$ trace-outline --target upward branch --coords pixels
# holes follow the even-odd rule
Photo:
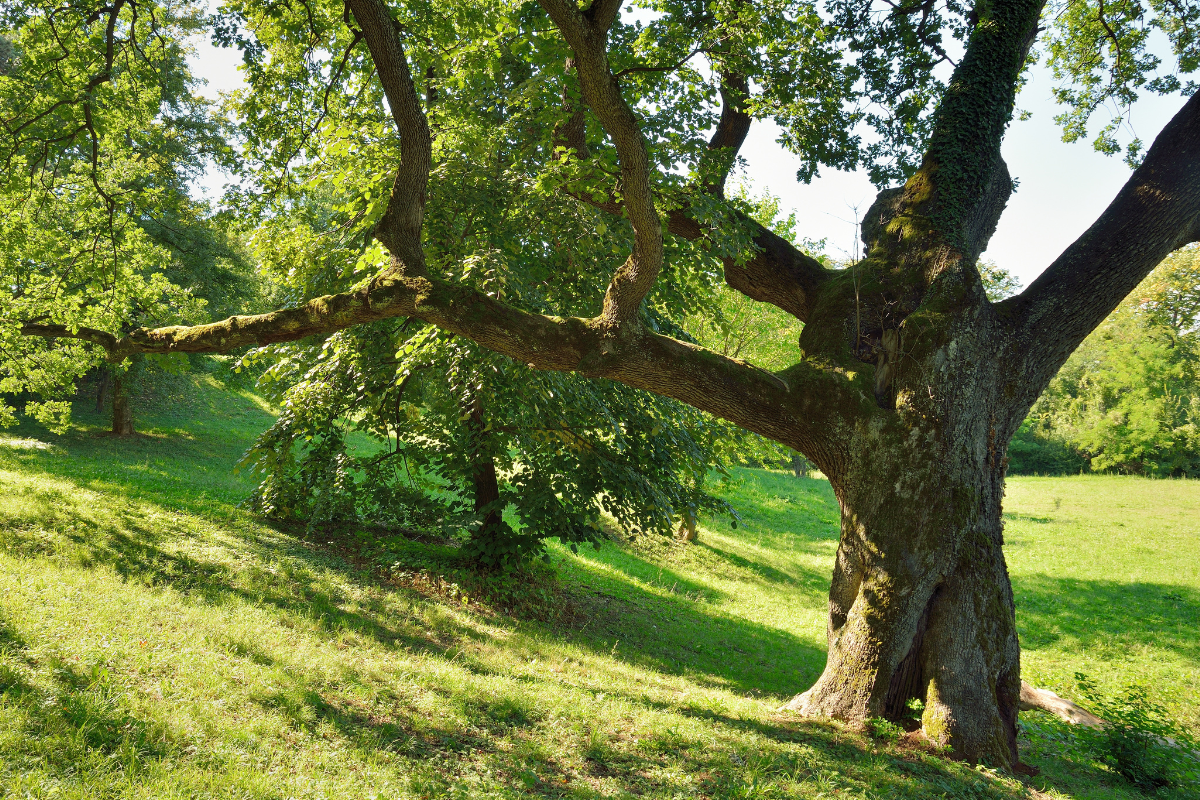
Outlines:
[[[620,4],[611,0],[597,0],[587,12],[580,12],[573,0],[539,0],[572,49],[584,99],[613,141],[619,157],[622,204],[636,235],[630,257],[614,274],[605,297],[602,315],[609,327],[616,327],[636,317],[641,302],[652,288],[663,261],[662,226],[655,208],[652,190],[652,173],[645,141],[635,114],[626,102],[608,62],[607,35]]]
[[[421,239],[428,182],[432,162],[430,131],[395,24],[386,5],[380,0],[347,0],[347,5],[361,28],[401,139],[401,159],[386,210],[376,229],[376,236],[391,252],[406,274],[419,275],[426,273]]]
[[[868,247],[894,250],[914,244],[912,281],[928,283],[948,266],[973,263],[991,235],[1011,191],[1011,182],[1000,156],[1001,141],[1013,111],[1020,72],[1034,38],[1044,0],[1001,0],[977,3],[980,19],[936,112],[931,138],[920,168],[899,193],[882,194],[863,224]],[[945,251],[941,258],[930,258],[930,246],[936,243]]]
[[[722,258],[727,286],[755,300],[772,304],[805,322],[811,313],[819,286],[830,276],[822,264],[757,222],[731,211],[739,223],[749,228],[754,252],[745,262],[729,255]],[[723,196],[726,180],[746,139],[753,119],[745,110],[749,90],[748,79],[736,73],[724,73],[720,76],[721,114],[699,169],[701,184],[692,190]],[[557,145],[574,149],[579,158],[591,157],[584,138],[586,106],[563,105],[570,116],[557,132]],[[667,231],[693,242],[705,238],[710,232],[691,216],[689,205],[667,212]],[[613,195],[598,202],[590,192],[572,196],[615,215],[622,215],[625,203]],[[573,58],[567,61],[568,71],[576,66]]]
[[[1014,358],[1021,364],[1020,374],[1029,378],[1023,390],[1024,398],[1031,403],[1078,345],[1168,253],[1200,238],[1200,95],[1193,95],[1157,137],[1141,164],[1102,215],[1021,294],[1000,304],[1001,314],[1012,322]]]
[[[722,99],[721,116],[707,147],[707,153],[700,170],[708,191],[718,196],[723,196],[726,181],[752,124],[752,117],[744,110],[749,94],[749,82],[743,74],[725,73],[720,76],[720,94]]]

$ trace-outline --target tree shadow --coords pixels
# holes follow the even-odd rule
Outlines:
[[[580,555],[575,566],[582,574],[569,591],[574,609],[573,622],[563,629],[576,642],[591,649],[664,674],[683,675],[704,686],[728,688],[739,693],[788,697],[812,684],[825,666],[825,650],[785,630],[721,612],[713,605],[725,598],[725,593],[697,584],[671,569],[624,549],[609,553],[611,546],[597,554]],[[776,573],[784,587],[795,585],[791,575]],[[667,591],[666,596],[646,589],[645,583]]]
[[[790,571],[739,555],[730,550],[719,547],[707,541],[701,540],[695,545],[709,552],[718,558],[737,568],[753,574],[763,583],[800,589],[810,593],[827,594],[831,577],[828,573],[819,573],[814,570],[795,569]]]
[[[1023,646],[1032,649],[1053,645],[1064,637],[1070,637],[1086,648],[1101,644],[1134,650],[1148,647],[1171,651],[1195,664],[1200,664],[1200,591],[1188,586],[1152,583],[1129,583],[1107,580],[1090,580],[1034,574],[1013,577],[1018,624]]]
[[[177,420],[156,417],[147,419],[142,435],[127,438],[111,437],[100,427],[75,427],[58,436],[25,418],[5,435],[25,439],[43,446],[0,448],[0,461],[11,460],[27,470],[41,472],[83,488],[98,491],[118,491],[130,499],[159,504],[167,496],[173,509],[210,517],[229,518],[230,508],[248,496],[255,483],[248,475],[236,473],[236,466],[255,433],[269,427],[273,418],[243,398],[229,394],[228,408],[208,408],[211,419],[197,431],[197,421],[188,419],[188,429],[177,427]],[[227,430],[220,422],[232,417],[246,420],[239,430]],[[92,422],[100,420],[96,415],[86,412],[75,415]],[[154,425],[166,421],[165,428]]]
[[[464,644],[493,641],[488,633],[449,620],[441,630],[421,630],[397,620],[386,603],[360,598],[355,608],[320,575],[333,571],[348,586],[379,585],[359,568],[328,551],[258,524],[221,527],[221,545],[244,555],[238,568],[203,550],[177,550],[178,541],[197,535],[163,507],[134,508],[60,532],[75,551],[74,564],[85,569],[110,569],[129,583],[170,588],[192,601],[224,606],[236,601],[303,615],[329,636],[347,629],[375,642],[437,657],[475,675],[502,675],[507,681],[448,681],[423,687],[458,710],[452,718],[429,714],[383,676],[344,665],[333,680],[280,661],[252,641],[234,638],[223,643],[228,656],[271,669],[272,680],[249,698],[312,739],[330,729],[363,753],[387,751],[429,766],[419,779],[436,794],[449,794],[456,777],[439,772],[446,763],[487,766],[493,779],[509,793],[546,797],[568,796],[579,781],[604,779],[652,791],[660,774],[691,773],[704,793],[719,797],[751,793],[768,781],[823,781],[822,786],[851,790],[863,784],[855,775],[870,769],[876,790],[902,797],[913,787],[936,787],[957,797],[1009,796],[1002,792],[979,793],[980,779],[951,764],[928,764],[874,751],[866,741],[819,723],[753,720],[683,700],[674,704],[618,689],[629,702],[703,721],[721,738],[734,731],[754,739],[740,751],[712,746],[712,736],[662,730],[638,740],[614,723],[594,730],[565,752],[583,754],[581,762],[499,748],[496,742],[535,739],[549,715],[563,710],[544,707],[526,690],[530,682],[553,682],[554,677],[518,677],[463,653]],[[577,597],[584,620],[558,630],[528,622],[534,632],[565,633],[589,651],[665,673],[684,676],[697,685],[786,696],[814,680],[825,657],[821,649],[779,630],[718,614],[701,600],[658,595],[619,577],[619,597],[612,576],[598,584],[611,591]],[[189,758],[186,735],[127,709],[96,667],[58,662],[38,667],[53,682],[39,686],[17,674],[0,676],[5,699],[27,707],[27,735],[54,742],[70,740],[46,766],[60,776],[93,769],[97,760],[139,759],[143,764]],[[0,617],[0,650],[14,655],[26,651],[26,642]],[[9,532],[40,557],[33,532]],[[496,618],[490,623],[511,633],[528,625]],[[518,651],[536,648],[536,641],[513,639],[504,645]],[[789,657],[773,669],[768,662],[783,652]],[[808,660],[811,672],[796,668]]]
[[[4,618],[0,615],[0,655],[17,662],[25,669],[15,669],[0,659],[0,703],[18,712],[17,728],[7,732],[56,743],[54,747],[43,748],[39,756],[44,766],[64,774],[72,774],[78,770],[80,761],[93,754],[109,762],[132,758],[164,758],[173,748],[172,737],[164,727],[129,713],[120,702],[108,669],[98,666],[86,667],[54,655],[30,656],[26,642]],[[26,670],[37,669],[41,679],[35,682],[23,675]]]

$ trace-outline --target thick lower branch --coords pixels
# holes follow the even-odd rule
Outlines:
[[[738,221],[750,228],[755,251],[752,257],[741,264],[733,258],[723,259],[726,283],[732,288],[754,300],[771,304],[791,314],[801,321],[807,321],[815,305],[818,290],[831,274],[820,262],[800,251],[789,242],[755,221],[744,218]],[[682,209],[669,212],[668,231],[687,240],[696,240],[706,235],[706,230]]]
[[[382,319],[405,316],[421,319],[537,369],[577,372],[588,377],[606,378],[676,399],[806,453],[823,469],[835,458],[827,427],[833,414],[869,413],[873,404],[845,373],[804,362],[787,370],[787,379],[694,345],[649,332],[640,326],[627,326],[614,335],[602,319],[562,318],[526,312],[506,305],[474,289],[425,278],[384,275],[358,291],[316,298],[299,307],[253,316],[238,316],[207,325],[138,329],[119,339],[101,331],[52,325],[27,325],[21,330],[25,335],[79,338],[105,347],[110,361],[118,362],[135,353],[197,352],[213,353],[302,339]]]

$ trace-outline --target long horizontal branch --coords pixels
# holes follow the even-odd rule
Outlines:
[[[402,316],[418,318],[538,369],[575,372],[585,376],[606,378],[685,402],[755,432],[813,454],[818,463],[833,457],[821,431],[833,408],[849,412],[867,402],[844,374],[805,362],[788,370],[786,380],[740,361],[633,326],[613,337],[602,319],[563,318],[530,313],[502,303],[472,288],[421,277],[384,277],[357,291],[316,298],[301,306],[253,316],[237,316],[206,325],[138,329],[121,338],[91,329],[72,330],[60,325],[29,324],[21,329],[26,335],[83,339],[104,347],[110,360],[118,361],[135,353],[212,353],[297,340],[308,336],[329,333],[368,322]]]
[[[72,338],[98,345],[104,349],[109,360],[118,363],[138,351],[122,346],[121,341],[114,335],[104,331],[87,327],[81,327],[73,329],[65,325],[29,323],[21,326],[20,331],[22,335],[39,337],[51,339],[56,338]]]

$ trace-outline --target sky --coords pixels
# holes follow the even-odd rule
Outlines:
[[[1089,140],[1069,144],[1061,141],[1061,132],[1052,117],[1059,111],[1050,94],[1054,83],[1046,67],[1037,66],[1018,98],[1017,107],[1032,114],[1030,120],[1013,122],[1001,150],[1010,174],[1020,182],[983,257],[1005,267],[1026,286],[1099,216],[1131,174],[1121,158],[1095,152]],[[780,198],[783,212],[796,211],[799,234],[804,238],[827,241],[827,252],[838,259],[855,254],[856,216],[863,216],[876,194],[865,173],[826,170],[808,186],[795,181],[799,160],[775,142],[779,130],[769,121],[756,122],[741,152],[747,163],[745,174],[756,193],[765,190]],[[209,82],[202,94],[215,99],[218,93],[244,86],[238,68],[242,62],[238,50],[216,48],[206,41],[198,41],[191,62],[194,72]],[[1133,107],[1128,122],[1147,147],[1185,101],[1184,97],[1146,97]],[[220,197],[223,178],[210,172],[201,183],[201,190],[210,198]],[[1097,118],[1093,129],[1107,123],[1109,117]]]
[[[1013,122],[1001,148],[1010,173],[1019,183],[983,256],[1014,273],[1026,286],[1099,216],[1132,173],[1120,157],[1097,153],[1089,140],[1066,144],[1052,118],[1060,111],[1050,95],[1054,80],[1046,68],[1038,66],[1019,96],[1016,107],[1032,113],[1030,120]],[[829,254],[842,258],[853,254],[856,234],[855,207],[860,218],[871,205],[876,191],[862,171],[852,173],[826,170],[808,186],[794,181],[799,160],[774,142],[778,130],[769,124],[756,123],[742,151],[748,162],[747,174],[753,184],[781,198],[783,208],[796,211],[800,234],[811,239],[826,239]],[[1186,101],[1184,97],[1146,97],[1133,107],[1129,122],[1147,146]],[[1108,122],[1109,116],[1096,117],[1095,130]]]

